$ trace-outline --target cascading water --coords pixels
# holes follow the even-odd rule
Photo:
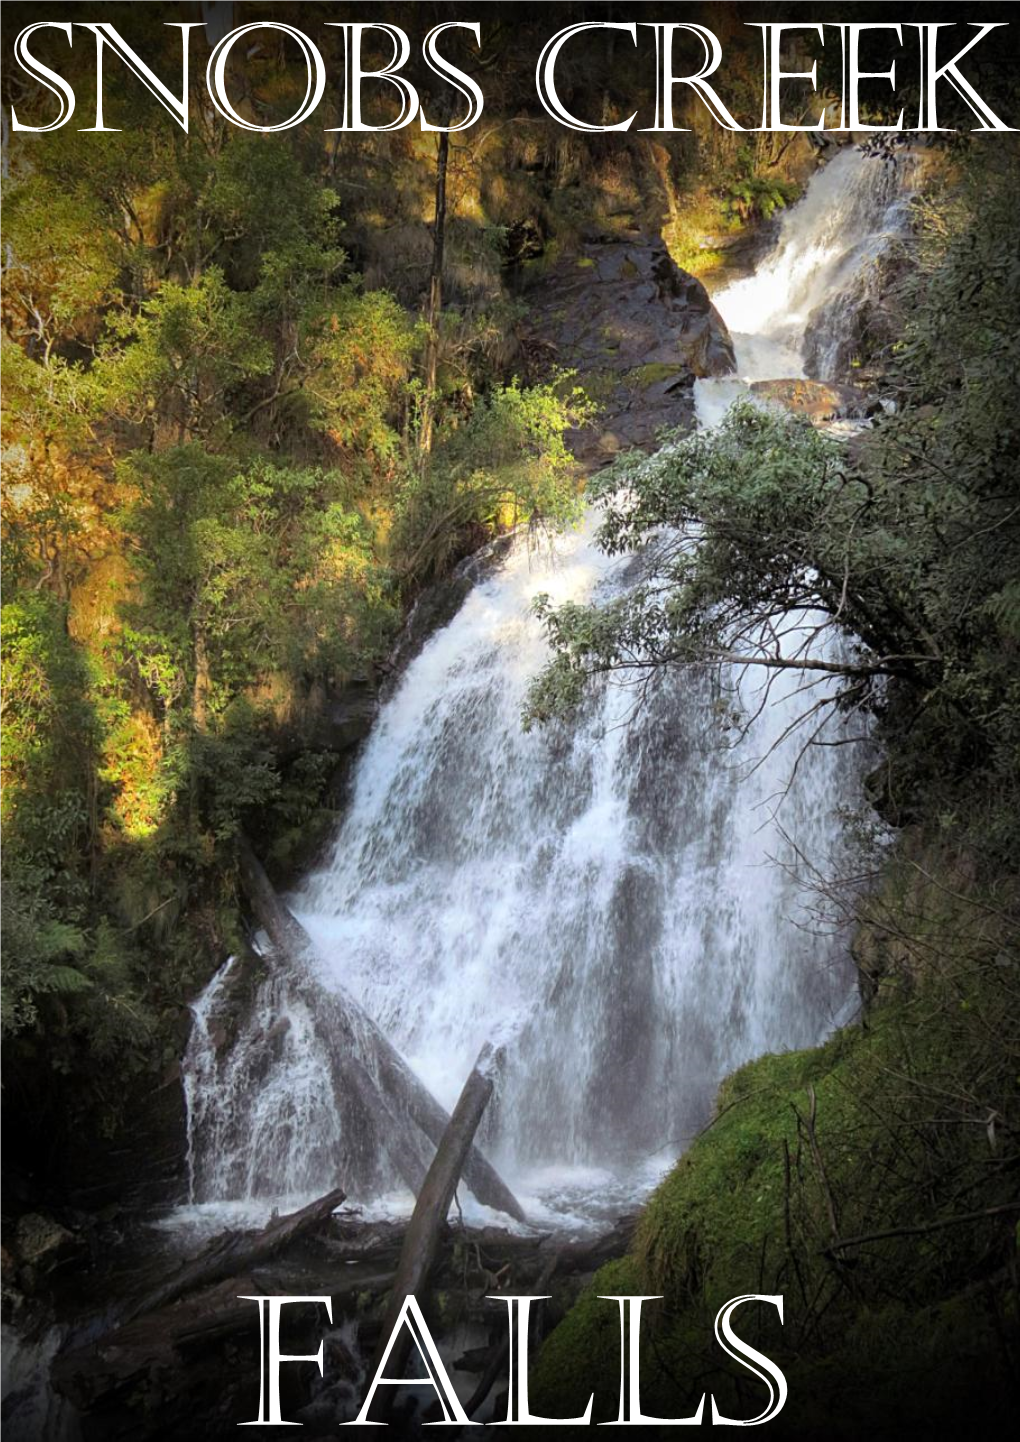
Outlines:
[[[598,1167],[636,1193],[704,1121],[720,1077],[755,1054],[817,1043],[853,1006],[844,940],[798,926],[804,902],[791,871],[792,847],[825,859],[839,849],[839,806],[855,798],[855,771],[846,747],[809,750],[793,772],[801,738],[781,738],[801,705],[796,682],[781,676],[748,728],[725,749],[719,699],[707,680],[688,673],[656,676],[640,700],[625,686],[603,684],[572,721],[525,734],[520,717],[526,689],[548,654],[532,600],[607,599],[633,582],[635,561],[608,560],[595,546],[594,518],[537,556],[523,541],[414,660],[382,710],[357,767],[351,804],[325,864],[290,901],[316,942],[319,982],[351,991],[440,1099],[450,1106],[485,1039],[503,1044],[500,1082],[480,1140],[525,1192],[551,1191],[567,1170]],[[329,1040],[279,978],[264,982],[248,1021],[228,1048],[214,1034],[231,976],[224,968],[199,1003],[186,1065],[194,1201],[212,1202],[325,1190],[338,1166],[356,1169],[357,1146],[344,1140],[344,1099],[330,1092]],[[786,215],[778,242],[757,273],[715,298],[737,344],[738,378],[697,385],[701,424],[712,424],[747,380],[803,375],[807,335],[820,355],[836,355],[825,332],[891,228],[902,191],[890,168],[847,149],[814,177],[804,201]],[[387,1184],[385,1175],[365,1169],[344,1184],[364,1194]],[[761,698],[747,677],[739,698],[751,714]]]
[[[910,182],[916,159],[907,151],[894,160],[867,156],[848,146],[814,176],[803,199],[783,216],[777,243],[752,274],[713,296],[713,301],[729,326],[735,349],[736,375],[697,382],[695,391],[699,423],[709,428],[752,381],[810,377],[824,381],[843,379],[848,360],[847,343],[853,321],[870,298],[878,269],[876,263],[894,239],[903,234],[909,219]]]

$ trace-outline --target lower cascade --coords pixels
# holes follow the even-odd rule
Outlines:
[[[766,695],[750,673],[722,698],[708,676],[657,674],[644,690],[610,682],[592,691],[576,717],[529,733],[520,725],[526,690],[548,654],[532,602],[609,598],[635,581],[635,558],[606,558],[595,545],[597,515],[579,529],[536,547],[523,538],[411,663],[382,709],[357,764],[346,814],[321,868],[289,900],[315,942],[317,982],[323,994],[340,984],[357,999],[442,1103],[451,1107],[483,1042],[501,1047],[497,1089],[478,1140],[531,1201],[570,1214],[582,1188],[606,1198],[642,1193],[706,1120],[720,1078],[755,1055],[815,1044],[853,1011],[853,984],[844,935],[818,933],[796,874],[798,852],[826,862],[840,846],[840,810],[858,802],[859,768],[847,746],[802,749],[804,737],[787,729],[803,708],[798,673],[779,674]],[[193,1203],[275,1202],[344,1184],[353,1199],[368,1203],[396,1185],[358,1137],[356,1117],[330,1084],[329,1035],[317,1023],[307,987],[297,996],[282,977],[266,976],[229,1047],[223,1045],[222,1022],[236,963],[228,961],[198,1003],[185,1068]],[[818,172],[755,273],[714,298],[735,339],[737,376],[697,384],[699,423],[711,426],[749,381],[804,376],[834,380],[845,358],[845,336],[877,256],[903,223],[904,169],[846,148]]]

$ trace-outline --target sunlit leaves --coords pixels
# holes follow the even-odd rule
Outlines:
[[[390,611],[372,566],[370,540],[362,519],[347,509],[337,495],[338,477],[322,470],[254,462],[242,467],[193,445],[134,460],[130,469],[140,496],[126,521],[139,541],[143,597],[125,610],[131,627],[125,639],[140,673],[154,688],[164,706],[173,707],[195,682],[195,636],[200,633],[208,646],[215,707],[220,709],[268,668],[288,667],[308,676],[356,666],[389,624]]]
[[[475,539],[495,529],[529,521],[561,525],[579,515],[580,501],[577,468],[565,439],[569,429],[587,424],[595,409],[568,375],[557,383],[524,388],[515,381],[479,399],[461,425],[446,424],[426,471],[408,475],[399,498],[394,543],[400,568],[412,586],[441,574],[475,528]]]
[[[72,341],[87,341],[94,338],[101,325],[103,309],[117,299],[121,260],[120,247],[106,224],[102,206],[94,197],[76,192],[45,178],[31,176],[5,187],[3,301],[5,321],[33,358],[47,365],[56,346]]]

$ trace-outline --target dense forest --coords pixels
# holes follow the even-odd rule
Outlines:
[[[232,843],[247,826],[283,876],[307,859],[333,822],[337,731],[325,719],[349,691],[376,681],[410,602],[485,540],[523,521],[559,524],[577,515],[580,474],[566,441],[598,405],[569,372],[528,348],[526,282],[602,227],[663,223],[675,256],[710,272],[724,257],[703,239],[769,216],[797,193],[788,158],[770,135],[742,143],[701,116],[672,149],[623,136],[597,146],[533,115],[440,140],[408,130],[384,136],[248,135],[208,112],[183,136],[123,66],[107,74],[109,135],[10,136],[5,268],[5,775],[8,1094],[52,1117],[55,1167],[70,1134],[117,1128],[134,1077],[163,1076],[179,1053],[185,1002],[241,934]],[[501,65],[518,33],[505,20],[489,28],[484,75],[489,106],[500,117],[526,104],[529,75]],[[257,50],[241,79],[254,115],[286,114],[282,44]],[[631,76],[592,52],[567,77],[580,94],[599,83],[609,107],[621,105]],[[145,16],[109,11],[127,39],[152,58],[154,36],[169,62],[177,35],[159,32],[150,6]],[[85,114],[95,103],[91,53],[61,57]],[[733,40],[750,60],[755,40],[733,25]],[[430,288],[438,253],[441,300]],[[21,77],[7,67],[15,105]]]
[[[789,1434],[908,1435],[920,1412],[964,1417],[979,1395],[1004,1426],[1020,1361],[1016,1279],[1020,961],[1017,932],[1020,795],[1020,258],[1015,237],[1020,155],[1014,135],[945,136],[927,149],[908,234],[884,264],[854,334],[847,376],[876,400],[870,426],[836,438],[794,413],[738,405],[714,432],[671,431],[653,457],[596,452],[605,379],[544,336],[533,298],[592,241],[623,232],[661,236],[674,262],[710,287],[743,266],[822,161],[805,136],[725,132],[691,101],[682,135],[573,134],[537,114],[518,47],[551,31],[543,7],[484,7],[481,58],[461,53],[486,86],[487,117],[465,134],[327,134],[343,97],[326,94],[321,125],[246,134],[197,102],[185,135],[122,65],[108,64],[104,133],[5,134],[3,277],[3,1065],[10,1215],[166,1189],[168,1170],[138,1156],[177,1093],[191,1001],[251,930],[238,866],[246,838],[281,887],[307,869],[343,812],[349,766],[411,610],[447,618],[447,583],[463,560],[507,533],[569,527],[595,502],[605,551],[645,556],[642,582],[608,607],[538,601],[552,648],[520,724],[555,729],[605,676],[681,667],[713,675],[724,713],[729,676],[793,609],[817,617],[807,652],[753,663],[826,669],[838,685],[803,705],[805,748],[831,708],[870,739],[869,812],[846,816],[847,869],[802,857],[821,926],[852,926],[862,1014],[818,1050],[759,1059],[724,1082],[713,1120],[652,1197],[629,1252],[599,1274],[544,1343],[532,1392],[549,1416],[580,1413],[599,1372],[596,1421],[615,1417],[617,1324],[600,1293],[665,1296],[644,1386],[649,1411],[686,1416],[704,1390],[712,1316],[724,1299],[752,1290],[789,1296],[786,1330],[763,1323],[758,1345],[783,1360],[802,1399]],[[655,83],[622,48],[591,47],[565,73],[562,95],[614,119]],[[234,77],[244,113],[263,125],[293,110],[294,78],[282,40],[255,45]],[[736,111],[754,113],[760,42],[736,6],[695,8],[727,43],[727,93]],[[172,73],[178,33],[159,25],[199,6],[101,7],[159,73]],[[37,45],[74,83],[82,116],[95,110],[93,49],[54,35]],[[1004,46],[981,73],[984,92],[1015,115],[1012,59]],[[8,63],[4,104],[27,116],[48,102]],[[759,1393],[714,1379],[717,1398],[743,1416]],[[391,6],[387,17],[417,33],[436,6]],[[10,4],[5,47],[39,7]],[[633,387],[663,379],[646,365]]]
[[[373,679],[415,594],[490,536],[525,519],[561,521],[575,512],[578,474],[563,438],[591,409],[569,377],[524,385],[515,329],[523,311],[503,275],[520,198],[501,194],[503,169],[540,205],[538,185],[506,159],[508,143],[540,160],[550,133],[488,145],[455,137],[442,155],[447,196],[443,305],[428,306],[438,161],[436,138],[404,133],[325,147],[303,132],[253,137],[207,115],[188,137],[155,121],[144,90],[120,73],[107,107],[123,129],[102,139],[74,131],[13,144],[6,208],[5,325],[5,869],[7,1096],[68,1126],[115,1129],[135,1078],[159,1076],[179,1053],[182,1006],[239,933],[231,845],[245,824],[285,868],[329,825],[336,757],[323,716],[348,683]],[[277,80],[278,53],[266,51],[251,75],[254,106],[287,104],[260,91]],[[128,14],[115,18],[141,46],[160,30]]]

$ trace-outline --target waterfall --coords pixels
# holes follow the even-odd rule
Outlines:
[[[520,725],[526,689],[548,655],[533,599],[603,600],[634,583],[635,560],[604,557],[595,544],[596,519],[590,516],[579,530],[534,550],[523,540],[411,663],[383,708],[357,765],[351,801],[324,863],[290,900],[316,944],[320,985],[352,991],[438,1097],[451,1106],[483,1041],[502,1044],[500,1079],[480,1140],[524,1193],[549,1197],[578,1177],[592,1190],[638,1193],[706,1121],[720,1077],[755,1055],[814,1044],[850,1013],[854,992],[844,936],[816,934],[795,874],[795,848],[824,865],[840,848],[840,807],[858,799],[852,748],[801,749],[802,737],[783,735],[803,704],[797,681],[780,674],[766,699],[751,675],[728,701],[696,674],[658,674],[641,693],[609,681],[593,689],[576,717],[527,734]],[[324,1191],[340,1155],[357,1156],[355,1141],[344,1142],[343,1100],[329,1092],[328,1041],[277,982],[263,982],[250,1019],[225,1051],[214,1043],[223,974],[200,1001],[187,1060],[192,1178],[197,1202]],[[698,384],[701,423],[712,423],[747,379],[803,375],[807,347],[828,355],[827,329],[889,232],[902,191],[888,167],[847,148],[817,174],[757,272],[716,297],[736,341],[739,377]],[[364,1197],[386,1179],[343,1176]],[[740,706],[746,726],[727,713]]]
[[[814,176],[802,201],[784,213],[775,246],[752,273],[712,297],[728,325],[735,347],[736,377],[696,382],[695,392],[698,420],[704,426],[714,425],[737,396],[746,393],[748,382],[809,376],[822,381],[843,380],[848,366],[847,342],[853,319],[868,301],[879,270],[876,264],[896,238],[904,235],[909,219],[910,183],[917,161],[909,151],[895,159],[868,157],[848,146]]]

